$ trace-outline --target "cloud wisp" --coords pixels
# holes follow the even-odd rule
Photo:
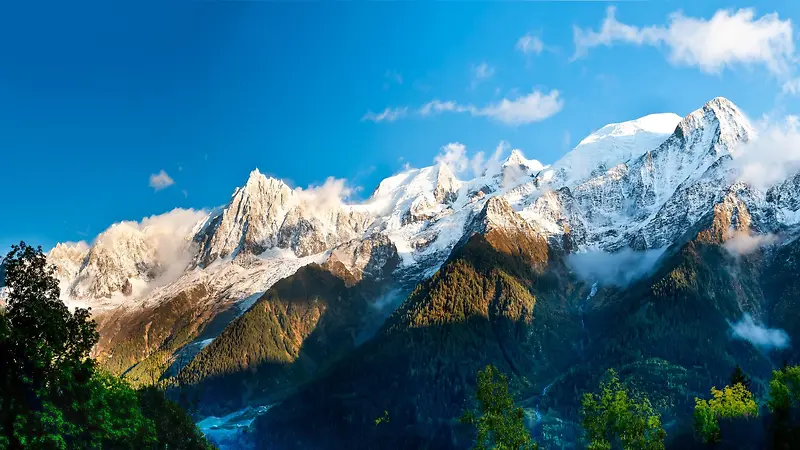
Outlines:
[[[406,116],[408,108],[407,107],[391,108],[387,107],[381,113],[376,113],[369,111],[362,117],[361,121],[384,122],[382,121],[392,122]]]
[[[156,192],[164,189],[174,184],[174,180],[162,169],[159,173],[155,174],[151,174],[149,178],[149,186],[155,190]]]
[[[495,68],[489,65],[485,61],[479,64],[472,67],[473,78],[471,86],[472,90],[476,88],[478,84],[493,77],[495,72]]]
[[[742,181],[760,190],[765,191],[777,183],[781,182],[800,171],[800,119],[795,116],[787,116],[783,121],[775,123],[765,123],[760,125],[757,138],[741,145],[732,151],[732,165],[736,170],[738,181]]]
[[[502,164],[504,155],[510,147],[505,141],[499,143],[494,152],[488,156],[482,151],[475,153],[472,157],[468,156],[466,146],[457,142],[449,143],[442,147],[440,153],[434,158],[434,162],[438,164],[445,164],[456,174],[468,174],[471,172],[473,176],[479,177],[492,169],[498,169]]]
[[[788,347],[790,343],[790,339],[787,333],[781,329],[768,328],[762,325],[756,323],[750,314],[744,314],[741,320],[735,323],[729,323],[734,337],[738,339],[744,340],[765,351],[776,349],[780,349]]]
[[[719,10],[709,19],[687,17],[680,11],[670,14],[667,25],[656,25],[641,27],[620,22],[616,17],[616,8],[609,7],[599,30],[585,29],[575,26],[573,30],[575,49],[573,60],[585,57],[591,49],[601,46],[610,47],[618,43],[652,46],[667,49],[669,61],[673,64],[696,67],[706,73],[717,74],[730,67],[763,65],[773,74],[785,76],[796,59],[791,19],[781,20],[777,13],[766,14],[757,18],[754,9]]]
[[[568,256],[567,262],[571,269],[582,279],[593,282],[599,282],[605,285],[626,286],[638,279],[651,273],[665,249],[657,249],[645,251],[634,251],[628,247],[615,253],[609,253],[602,251],[595,251],[580,253],[575,253]]]
[[[347,184],[347,180],[328,177],[322,185],[312,185],[306,188],[296,188],[295,190],[299,197],[304,203],[318,211],[325,212],[337,211],[356,190]]]
[[[751,234],[747,232],[736,232],[730,239],[726,240],[723,246],[732,256],[742,256],[750,254],[762,247],[765,246],[774,244],[778,239],[776,235],[770,233],[766,234]]]
[[[426,117],[447,112],[454,113],[467,113],[475,117],[485,117],[507,125],[523,125],[544,120],[563,110],[564,102],[560,95],[559,91],[554,89],[547,93],[535,90],[528,94],[512,99],[504,98],[498,102],[479,107],[470,104],[463,105],[453,101],[443,101],[436,99],[429,102],[420,107],[417,111],[420,116]]]
[[[531,33],[527,33],[518,39],[516,45],[516,49],[524,54],[539,55],[543,52],[545,47],[543,41],[537,36],[531,34]]]

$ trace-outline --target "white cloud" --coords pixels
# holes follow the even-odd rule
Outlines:
[[[726,240],[723,246],[731,255],[737,256],[741,256],[749,254],[764,246],[773,244],[777,241],[777,237],[773,234],[751,234],[743,231],[741,232],[736,232],[730,239]]]
[[[469,159],[466,154],[466,148],[463,144],[456,142],[452,143],[449,143],[442,147],[440,152],[434,159],[435,163],[448,165],[453,171],[457,173],[465,171],[469,166]]]
[[[346,200],[355,192],[355,189],[347,185],[347,180],[343,179],[337,179],[333,177],[328,177],[322,185],[312,185],[307,188],[297,188],[295,189],[300,199],[308,205],[318,210],[328,212],[336,210],[343,205]]]
[[[680,11],[670,14],[667,26],[656,25],[643,27],[621,23],[616,19],[614,7],[609,7],[599,31],[574,27],[575,59],[586,56],[591,48],[602,46],[611,46],[618,42],[639,45],[647,45],[667,48],[669,61],[677,65],[694,66],[707,73],[719,73],[724,69],[739,65],[763,65],[774,74],[785,74],[796,58],[794,49],[792,24],[790,20],[781,20],[776,12],[756,18],[753,8],[734,10],[718,10],[709,20],[684,16]]]
[[[473,115],[485,116],[509,125],[517,125],[535,122],[543,120],[559,112],[563,107],[563,101],[559,97],[559,91],[553,90],[548,94],[543,94],[539,91],[534,91],[528,95],[522,96],[512,100],[505,98],[498,103],[492,104],[473,112]]]
[[[367,120],[375,122],[379,122],[386,121],[391,122],[401,118],[405,117],[407,112],[408,107],[396,108],[387,108],[383,112],[377,113],[373,113],[372,111],[368,111],[361,119],[363,121]]]
[[[795,116],[785,116],[784,121],[777,123],[764,122],[760,124],[757,137],[747,143],[740,145],[732,152],[733,160],[733,166],[738,172],[738,180],[745,182],[763,191],[800,171],[800,120]]]
[[[532,93],[509,100],[505,98],[498,102],[481,107],[477,107],[473,105],[461,105],[452,101],[446,101],[434,100],[424,105],[418,109],[418,113],[423,116],[446,112],[468,113],[474,116],[486,117],[510,125],[518,125],[531,123],[543,120],[557,114],[563,107],[563,101],[558,90],[552,90],[547,95],[535,89]]]
[[[419,107],[418,113],[423,116],[427,116],[433,114],[437,114],[443,112],[464,112],[468,111],[467,107],[459,105],[452,101],[447,101],[445,102],[435,99]]]
[[[471,157],[468,156],[466,146],[457,142],[449,143],[442,147],[440,152],[434,159],[435,163],[442,164],[446,164],[455,174],[469,174],[471,171],[473,176],[478,177],[483,175],[487,170],[499,168],[502,163],[502,157],[509,147],[508,143],[503,141],[498,145],[493,153],[488,158],[483,150],[478,152]]]
[[[495,71],[493,67],[488,65],[485,61],[480,64],[472,67],[473,76],[472,87],[473,89],[481,82],[490,78],[494,75]]]
[[[771,329],[755,323],[752,317],[748,314],[744,314],[743,318],[738,322],[730,324],[733,332],[734,337],[747,341],[755,346],[765,350],[769,350],[773,348],[784,348],[788,346],[790,342],[788,334],[782,329]]]
[[[149,186],[153,188],[155,191],[159,191],[168,187],[174,184],[174,180],[162,169],[159,173],[155,174],[151,174],[149,178]]]
[[[643,251],[635,251],[629,248],[625,248],[615,253],[610,253],[603,251],[592,251],[570,254],[567,259],[567,263],[577,276],[590,282],[598,282],[605,285],[625,286],[638,279],[651,273],[665,249],[658,249]]]
[[[800,93],[800,77],[794,78],[787,81],[783,84],[782,89],[783,94],[790,94],[795,95]]]
[[[527,33],[518,40],[515,48],[525,54],[533,54],[537,55],[541,54],[544,49],[544,44],[542,40],[537,36]]]
[[[130,221],[125,221],[115,224],[96,238],[93,245],[106,246],[110,248],[116,248],[120,245],[129,245],[131,231],[141,233],[141,239],[152,245],[155,252],[154,259],[160,271],[157,276],[158,279],[148,285],[148,290],[165,284],[177,278],[191,261],[194,255],[192,237],[195,231],[202,222],[208,218],[208,211],[202,210],[176,208],[166,213],[145,217],[140,222]]]

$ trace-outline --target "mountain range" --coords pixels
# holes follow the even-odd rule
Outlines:
[[[507,158],[491,157],[468,178],[463,162],[442,157],[434,166],[403,171],[384,180],[364,202],[343,201],[341,182],[332,179],[316,189],[297,189],[254,170],[225,205],[210,211],[181,210],[109,227],[91,243],[62,243],[48,253],[68,305],[91,307],[101,338],[94,355],[109,369],[139,383],[172,379],[195,395],[208,432],[230,447],[245,441],[260,448],[385,448],[465,448],[471,436],[457,421],[475,389],[475,372],[490,362],[509,375],[513,391],[528,415],[529,424],[546,448],[562,448],[576,441],[579,398],[610,366],[651,397],[665,416],[669,434],[685,434],[693,398],[724,381],[736,363],[752,374],[760,390],[774,365],[799,356],[790,345],[800,334],[795,271],[800,257],[797,229],[800,218],[800,172],[774,181],[754,182],[743,165],[742,153],[761,139],[748,118],[729,99],[715,98],[687,116],[657,114],[601,127],[551,166],[512,150]],[[377,427],[374,420],[386,412],[392,421]],[[239,433],[243,423],[256,432]]]

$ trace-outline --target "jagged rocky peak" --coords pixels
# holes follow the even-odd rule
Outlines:
[[[522,231],[526,233],[530,233],[534,232],[533,228],[517,213],[505,199],[499,196],[488,198],[483,208],[474,218],[469,226],[472,233],[481,233],[485,234],[493,230]]]
[[[449,167],[444,163],[440,163],[437,167],[436,181],[433,194],[435,199],[438,203],[449,204],[453,203],[458,197],[459,190],[461,186],[461,182],[457,179]]]
[[[152,280],[157,274],[158,265],[157,245],[152,241],[148,240],[144,232],[133,223],[123,222],[111,226],[108,230],[100,234],[90,250],[80,272],[75,279],[70,295],[76,298],[107,298],[117,292],[121,292],[131,278],[145,280]]]
[[[277,234],[289,209],[296,203],[295,192],[282,181],[263,175],[256,169],[251,172],[246,184],[242,187],[235,190],[229,203],[213,217],[209,219],[209,223],[195,239],[201,243],[201,250],[198,258],[201,265],[207,265],[219,258],[235,255],[242,250],[257,254],[276,245]]]
[[[549,260],[551,248],[548,244],[547,239],[513,209],[509,203],[501,197],[491,197],[486,202],[482,210],[474,218],[462,238],[461,243],[465,242],[472,236],[476,234],[482,234],[491,245],[498,251],[506,254],[519,256],[537,268],[543,268]]]
[[[291,188],[283,181],[263,175],[256,169],[250,175],[244,187],[236,189],[229,203],[211,218],[194,239],[202,246],[196,261],[200,266],[206,266],[219,258],[234,257],[240,254],[258,255],[271,248],[291,249],[298,257],[306,256],[324,251],[339,243],[360,236],[373,220],[366,212],[357,211],[312,190],[306,191]]]
[[[78,242],[76,243],[58,243],[47,255],[48,262],[54,266],[56,271],[56,277],[60,282],[62,291],[68,290],[68,282],[76,277],[80,270],[89,252],[89,246],[84,242]]]
[[[327,261],[330,266],[340,263],[357,282],[365,278],[378,281],[390,275],[399,262],[397,249],[390,239],[385,235],[376,233],[370,235],[363,239],[352,240],[339,245],[333,249]]]
[[[675,131],[677,137],[685,139],[687,144],[697,143],[707,143],[711,146],[710,150],[715,152],[715,155],[730,152],[733,146],[751,139],[754,135],[753,128],[749,121],[734,103],[723,97],[716,97],[708,102],[701,108],[691,113],[681,121]]]

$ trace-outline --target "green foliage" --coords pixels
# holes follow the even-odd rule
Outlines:
[[[768,407],[772,411],[786,412],[791,408],[800,404],[800,365],[795,366],[788,366],[781,369],[773,371],[772,378],[769,385],[769,396]]]
[[[524,414],[522,408],[516,407],[508,390],[507,378],[495,366],[489,365],[483,371],[478,372],[478,384],[476,396],[478,403],[478,411],[469,410],[465,412],[460,421],[477,427],[477,436],[473,449],[478,450],[496,449],[501,450],[515,450],[538,449],[538,445],[533,442],[528,431],[524,425]]]
[[[0,426],[11,447],[65,448],[77,440],[89,443],[79,432],[88,412],[91,396],[94,362],[87,357],[98,338],[94,323],[89,319],[89,311],[78,308],[72,314],[59,298],[59,287],[53,275],[54,269],[47,265],[45,256],[40,250],[23,244],[13,247],[5,260],[6,281],[9,292],[0,330],[0,375]]]
[[[383,415],[375,419],[375,426],[379,425],[383,423],[390,423],[391,421],[388,411],[385,410]]]
[[[702,440],[707,443],[715,443],[721,440],[719,420],[743,417],[753,417],[758,416],[758,406],[752,393],[741,383],[737,383],[732,386],[727,386],[720,390],[712,387],[711,392],[712,398],[708,400],[697,398],[694,411],[695,431]]]
[[[144,415],[153,421],[157,440],[159,448],[195,450],[208,450],[213,448],[197,428],[191,419],[178,404],[166,398],[163,392],[158,388],[151,386],[138,390],[138,403]]]
[[[609,370],[601,383],[599,393],[585,393],[582,400],[582,423],[588,442],[588,449],[593,450],[621,449],[626,450],[657,450],[664,449],[664,439],[666,434],[661,424],[660,415],[656,412],[647,398],[633,394],[620,382],[614,370]]]
[[[89,352],[98,339],[95,323],[89,319],[89,311],[78,308],[72,314],[60,299],[58,285],[42,251],[21,243],[13,248],[5,260],[7,286],[9,290],[6,310],[0,314],[0,437],[0,448],[29,449],[132,449],[167,448],[167,444],[159,438],[166,428],[162,421],[163,409],[143,409],[139,394],[126,382],[110,374],[97,370],[94,360],[89,358]],[[190,419],[183,414],[184,423],[172,422],[167,427],[197,432]],[[191,446],[169,446],[169,448],[209,449],[208,444]]]

